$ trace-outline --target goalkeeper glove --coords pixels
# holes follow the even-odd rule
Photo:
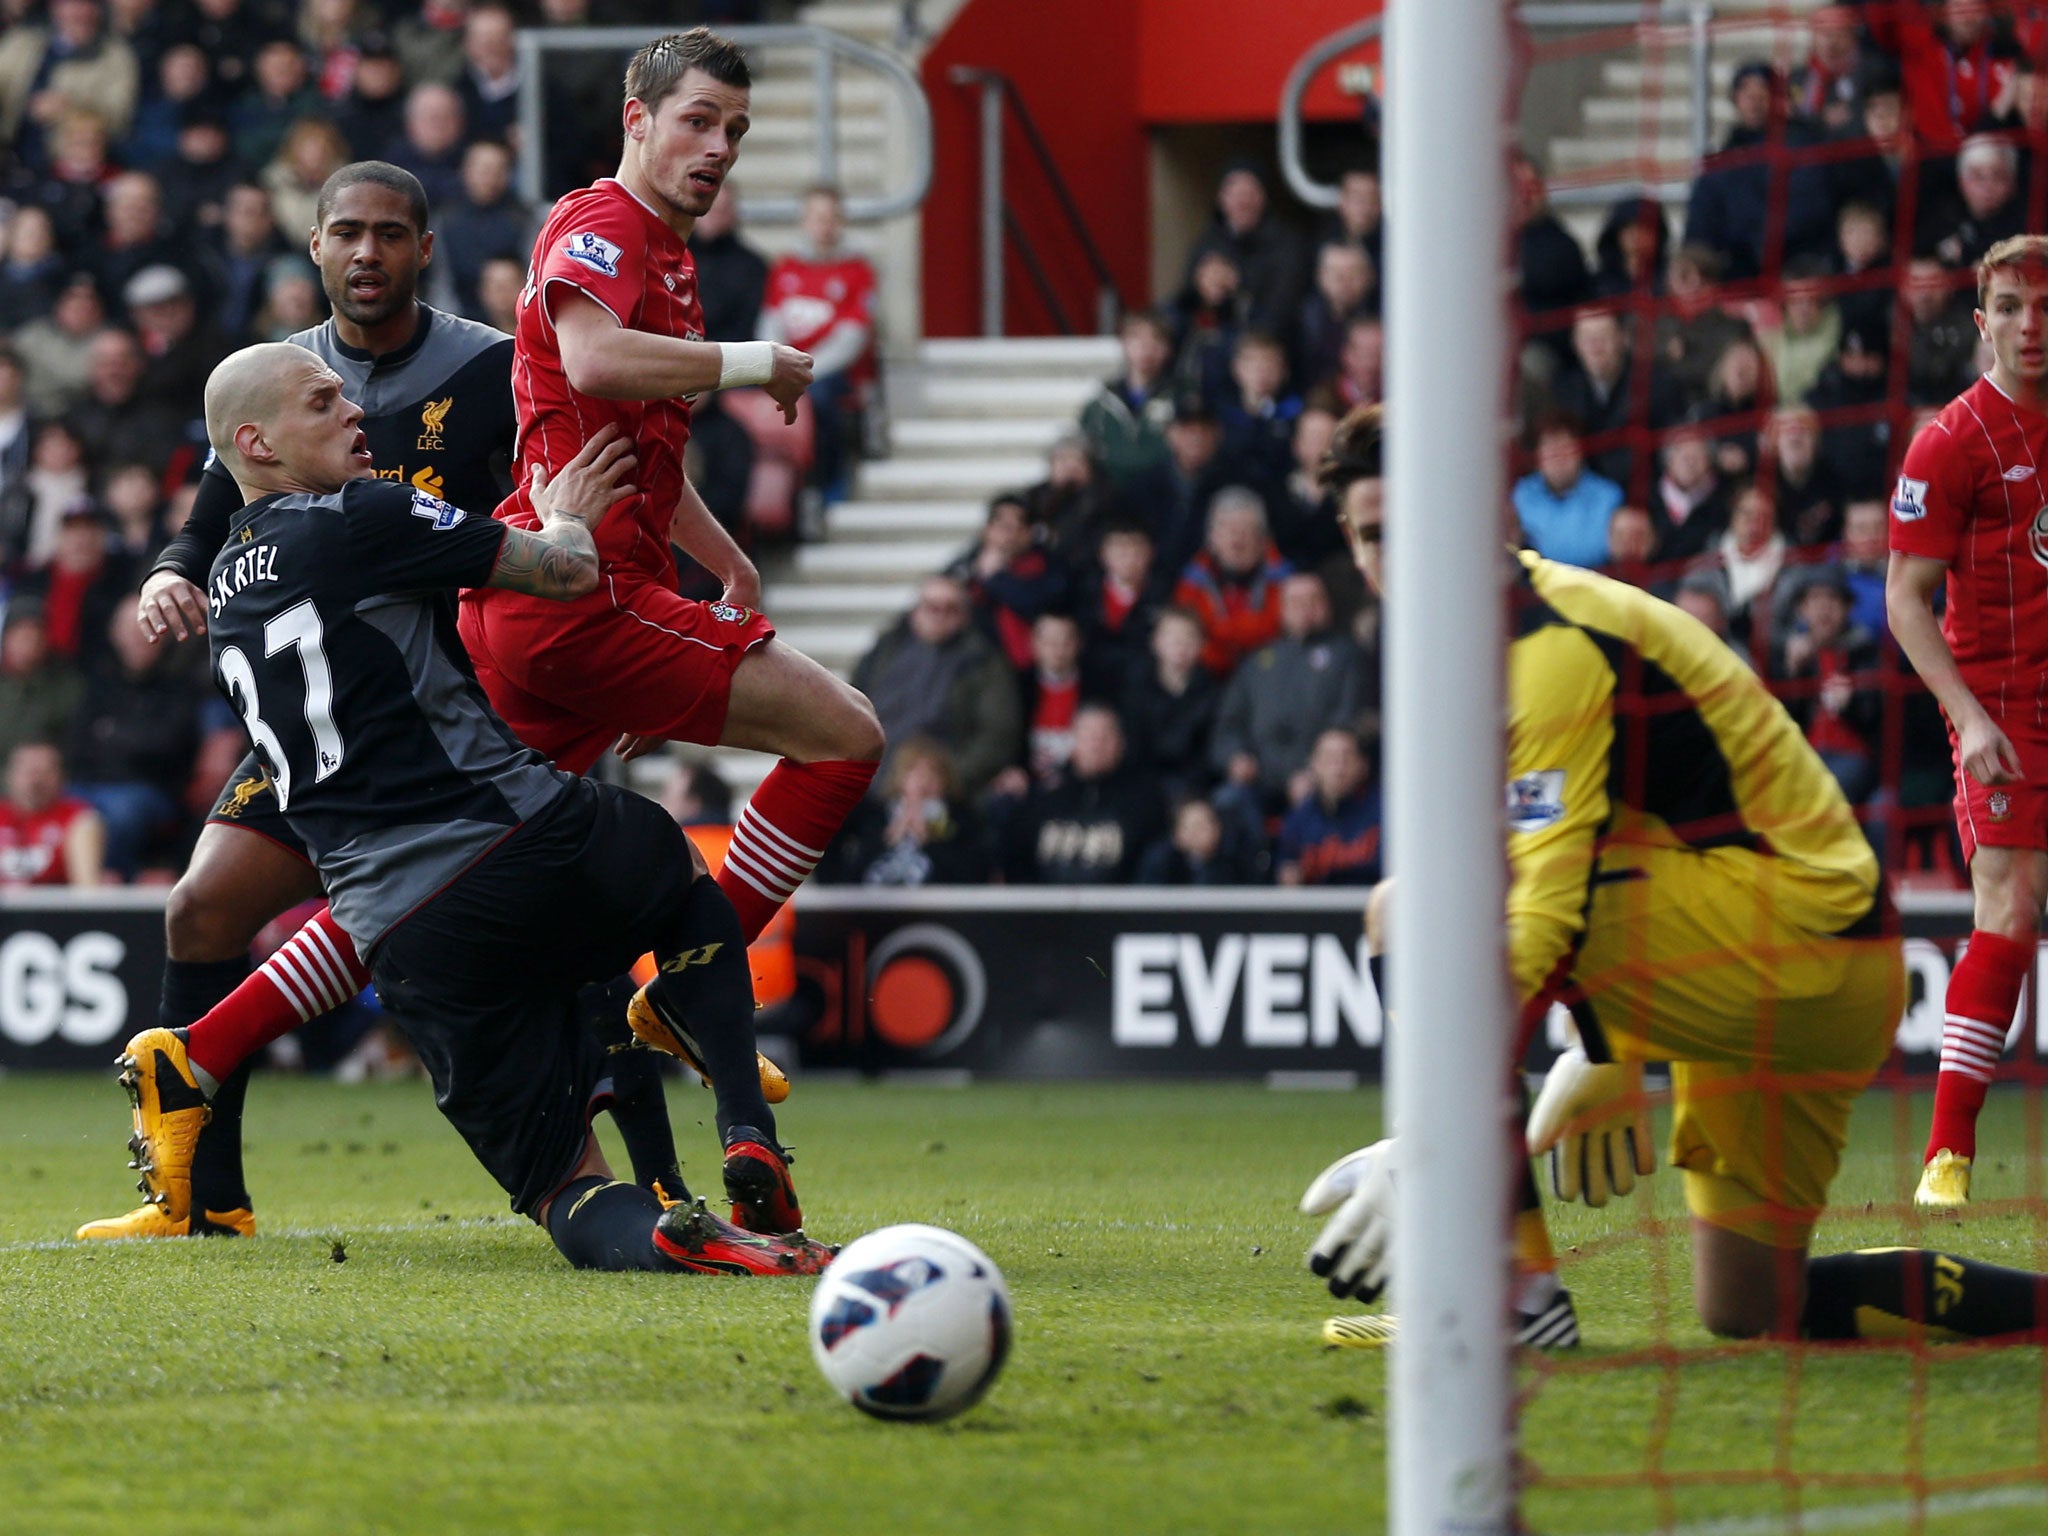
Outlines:
[[[1330,1216],[1308,1255],[1308,1267],[1318,1276],[1324,1278],[1333,1297],[1375,1301],[1387,1284],[1390,1261],[1393,1211],[1394,1141],[1387,1138],[1339,1159],[1322,1172],[1303,1195],[1299,1207],[1304,1214]]]
[[[1589,1061],[1582,1045],[1576,1043],[1563,1052],[1546,1076],[1528,1121],[1528,1149],[1533,1156],[1548,1152],[1553,1191],[1561,1201],[1583,1200],[1589,1207],[1602,1208],[1613,1194],[1627,1195],[1633,1190],[1638,1175],[1649,1176],[1657,1167],[1641,1064],[1597,1064]]]

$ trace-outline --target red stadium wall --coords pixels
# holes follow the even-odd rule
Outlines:
[[[1241,0],[1140,0],[1139,53],[1139,112],[1148,124],[1273,121],[1286,76],[1304,52],[1328,35],[1383,10],[1383,0],[1287,0],[1282,4],[1251,8]],[[1358,115],[1358,102],[1337,90],[1334,66],[1320,72],[1306,99],[1306,115],[1317,120],[1350,121]],[[1379,48],[1374,44],[1344,57],[1377,62]]]
[[[952,84],[948,73],[958,65],[991,69],[1009,76],[1030,111],[1091,233],[1127,299],[1141,303],[1147,292],[1149,260],[1146,141],[1137,110],[1138,0],[1036,0],[1026,9],[1009,0],[970,0],[922,62],[922,75],[935,123],[934,181],[923,212],[922,248],[925,334],[933,336],[974,335],[980,331],[979,164],[979,91]],[[1005,191],[1020,225],[1029,233],[1051,284],[1077,329],[1093,330],[1095,284],[1085,257],[1017,127],[1008,130]],[[1059,328],[1012,250],[1006,268],[1007,333],[1052,334]]]
[[[923,59],[922,77],[932,108],[936,141],[933,185],[922,214],[923,316],[927,336],[969,336],[980,332],[979,169],[978,92],[952,84],[948,73],[961,65],[1007,74],[1030,111],[1127,303],[1145,303],[1151,282],[1147,127],[1196,123],[1272,122],[1286,73],[1308,46],[1380,7],[1382,0],[1292,0],[1260,10],[1256,25],[1246,25],[1244,0],[1035,0],[1027,9],[1013,0],[970,0]],[[1015,126],[1008,131],[1006,191],[1018,221],[1029,233],[1060,303],[1079,330],[1093,329],[1095,284],[1085,257]],[[1006,333],[1050,334],[1059,328],[1013,250],[1006,258]],[[1326,70],[1308,103],[1311,117],[1341,121],[1356,116],[1357,102],[1339,93]]]

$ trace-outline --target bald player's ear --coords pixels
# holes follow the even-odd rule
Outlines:
[[[265,463],[274,460],[275,454],[263,437],[261,427],[254,423],[245,423],[237,426],[232,439],[237,451],[247,463]]]

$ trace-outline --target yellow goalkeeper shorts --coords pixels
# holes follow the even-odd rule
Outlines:
[[[1684,1171],[1688,1207],[1695,1216],[1776,1247],[1804,1247],[1823,1208],[1845,1144],[1851,1106],[1887,1056],[1907,995],[1901,945],[1897,936],[1851,938],[1816,932],[1795,920],[1829,908],[1854,916],[1861,894],[1847,887],[1829,895],[1827,874],[1741,849],[1609,848],[1593,890],[1588,929],[1571,974],[1616,1060],[1672,1061],[1675,1111],[1669,1160]]]

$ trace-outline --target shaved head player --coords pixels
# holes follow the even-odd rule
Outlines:
[[[604,1053],[576,1018],[576,991],[653,950],[711,1065],[725,1142],[775,1146],[774,1121],[754,1072],[753,991],[735,914],[674,822],[648,799],[560,771],[515,738],[478,689],[438,593],[478,585],[571,603],[600,580],[593,531],[633,496],[636,461],[623,434],[605,426],[556,472],[530,471],[535,530],[512,527],[376,476],[360,406],[344,395],[339,374],[306,349],[269,343],[233,354],[214,371],[205,397],[209,439],[246,499],[208,576],[209,639],[215,682],[246,724],[282,812],[313,859],[339,925],[370,966],[380,1000],[419,1050],[442,1110],[510,1197],[578,1267],[760,1274],[816,1272],[830,1254],[800,1236],[766,1237],[725,1225],[699,1205],[665,1208],[653,1191],[612,1180],[588,1123],[607,1089]],[[217,1084],[177,1031],[157,1027],[132,1040],[122,1065],[135,1108],[137,1165],[172,1219],[187,1214],[190,1155]]]
[[[251,752],[230,777],[165,908],[167,958],[157,1024],[174,1030],[205,1023],[192,1049],[221,1082],[194,1156],[192,1211],[174,1220],[156,1203],[86,1223],[76,1233],[82,1240],[253,1234],[256,1214],[243,1169],[241,1125],[249,1059],[266,1044],[356,995],[370,979],[348,935],[323,908],[250,977],[249,948],[263,925],[321,891],[310,855],[284,816],[265,768]],[[416,176],[385,161],[359,161],[337,170],[321,188],[308,248],[334,313],[322,324],[288,339],[323,359],[364,413],[361,425],[380,477],[480,512],[507,493],[516,426],[511,389],[512,340],[488,326],[435,310],[416,296],[435,249],[427,198]],[[189,521],[164,550],[142,590],[137,622],[159,643],[205,634],[208,623],[205,583],[244,497],[217,455],[206,467]],[[639,1052],[613,1055],[613,1113],[640,1182],[672,1199],[686,1198],[659,1073]],[[629,979],[585,999],[584,1018],[607,1046],[629,1040],[624,1015],[633,987]]]

